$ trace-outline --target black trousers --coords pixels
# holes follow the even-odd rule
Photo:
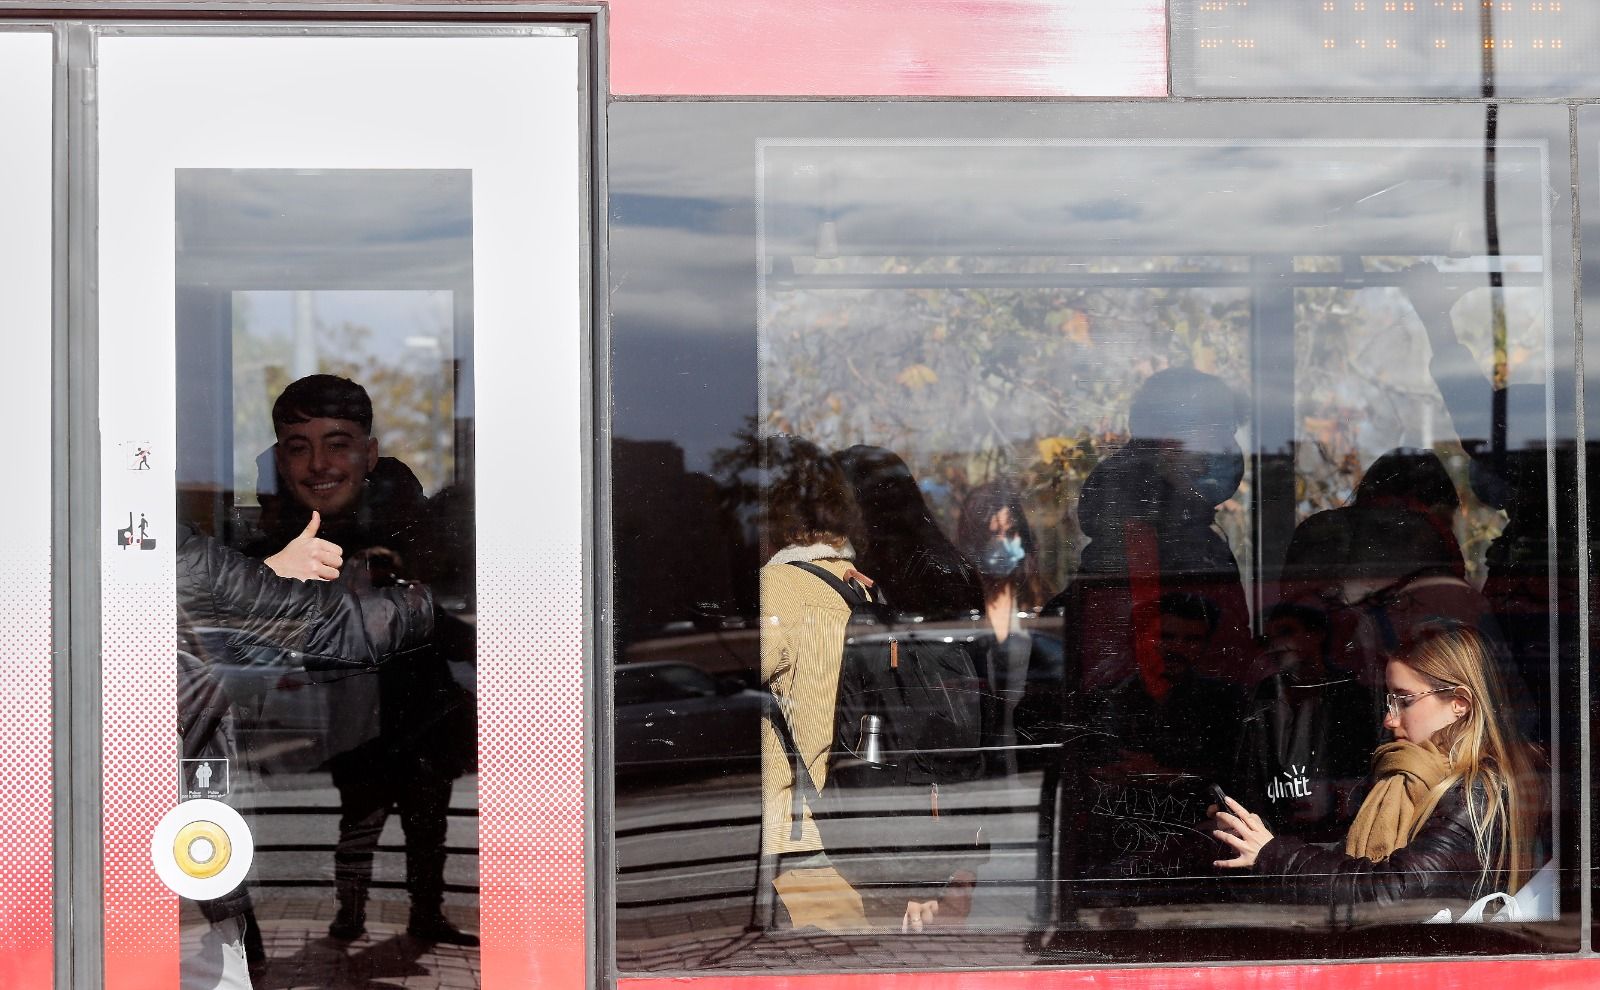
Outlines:
[[[340,795],[339,837],[335,852],[335,882],[340,906],[360,911],[364,906],[372,876],[374,855],[384,826],[391,812],[399,814],[405,839],[406,883],[414,913],[437,913],[443,902],[446,824],[453,779],[430,768],[425,760],[388,754],[367,754],[352,752],[332,761],[333,779]]]

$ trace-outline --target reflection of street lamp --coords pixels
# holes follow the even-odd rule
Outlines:
[[[292,381],[318,372],[317,324],[313,291],[295,290],[292,294],[292,335],[293,345],[291,365]]]
[[[820,260],[836,259],[838,255],[838,247],[836,223],[831,217],[823,220],[819,223],[814,257]]]
[[[835,214],[835,174],[832,168],[827,168],[823,175],[822,182],[822,218],[818,227],[814,257],[820,260],[837,259],[839,252]]]
[[[1507,441],[1507,381],[1509,372],[1503,266],[1496,263],[1500,258],[1500,236],[1498,218],[1497,183],[1497,104],[1485,103],[1484,167],[1484,221],[1486,250],[1492,261],[1489,277],[1493,355],[1493,374],[1491,448],[1497,460],[1504,457]],[[1493,8],[1491,3],[1485,2],[1480,10],[1480,29],[1482,41],[1482,72],[1481,95],[1486,99],[1492,99],[1496,93]]]

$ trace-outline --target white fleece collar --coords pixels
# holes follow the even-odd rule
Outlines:
[[[785,564],[796,561],[813,561],[825,559],[838,559],[853,560],[856,552],[847,540],[842,547],[824,543],[817,543],[803,546],[789,545],[776,553],[769,559],[768,564]]]

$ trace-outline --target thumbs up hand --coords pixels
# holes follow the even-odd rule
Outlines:
[[[314,510],[307,528],[279,552],[265,559],[264,563],[279,576],[301,580],[316,580],[329,581],[338,578],[343,562],[342,549],[337,545],[315,537],[320,525],[320,514]]]

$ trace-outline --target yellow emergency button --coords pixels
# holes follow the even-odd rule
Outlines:
[[[231,892],[245,879],[253,860],[254,840],[246,823],[236,810],[221,802],[209,799],[192,799],[180,803],[165,814],[151,835],[151,858],[155,873],[166,886],[181,896],[195,900],[212,900]]]
[[[189,876],[199,879],[206,879],[221,873],[231,859],[232,847],[226,831],[214,822],[202,820],[188,823],[181,828],[174,840],[174,858],[179,868]]]

